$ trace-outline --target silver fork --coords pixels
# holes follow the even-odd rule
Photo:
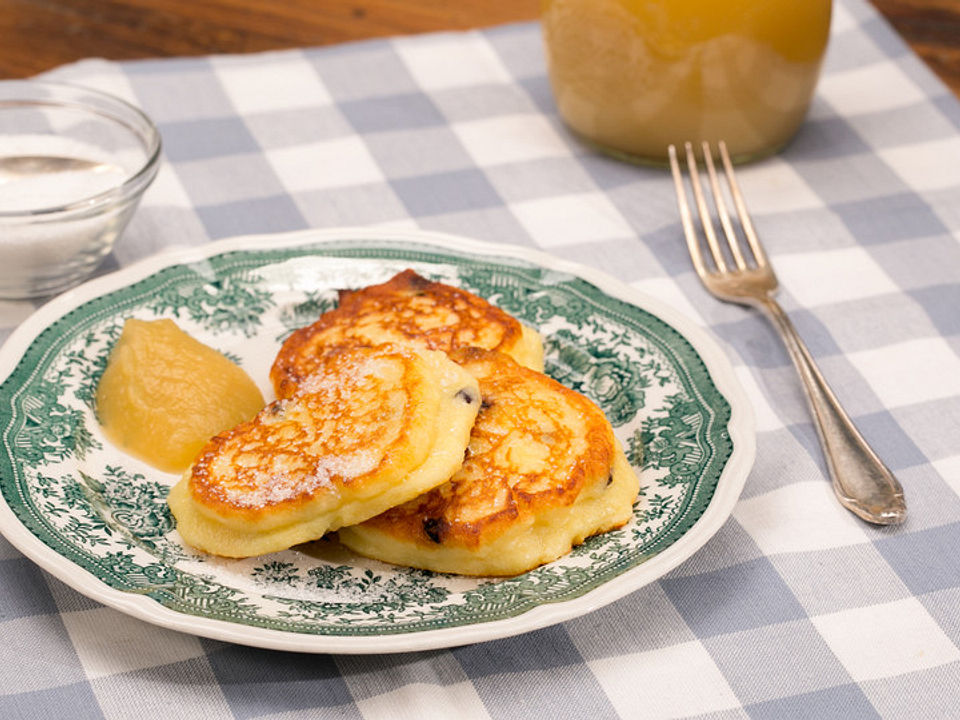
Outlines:
[[[725,143],[721,140],[718,145],[730,195],[752,258],[746,256],[731,221],[709,143],[703,142],[702,153],[713,201],[729,254],[724,254],[700,181],[700,174],[692,143],[685,143],[685,152],[692,191],[710,258],[705,257],[694,223],[675,146],[671,145],[668,150],[684,232],[695,270],[706,288],[721,300],[752,306],[762,311],[778,330],[802,381],[829,469],[835,494],[842,505],[864,520],[883,525],[903,522],[906,516],[906,506],[901,485],[859,433],[829,387],[787,315],[774,298],[778,281],[756,234],[737,184]]]

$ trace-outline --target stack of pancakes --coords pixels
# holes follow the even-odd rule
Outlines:
[[[461,289],[427,280],[408,269],[383,284],[340,293],[339,306],[290,336],[279,351],[270,374],[278,398],[250,421],[212,438],[170,493],[169,502],[184,541],[202,550],[229,557],[246,557],[284,549],[337,530],[343,544],[364,556],[435,571],[483,576],[515,575],[556,559],[589,536],[624,525],[630,518],[639,483],[602,412],[591,401],[544,375],[541,336],[484,300]]]

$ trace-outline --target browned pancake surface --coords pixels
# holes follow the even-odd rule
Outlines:
[[[363,521],[426,492],[449,479],[461,465],[479,404],[478,381],[444,354],[408,345],[382,345],[372,347],[350,346],[328,348],[317,371],[302,382],[298,394],[272,403],[253,419],[213,438],[167,496],[182,539],[200,550],[230,557],[247,557],[284,549],[322,536],[325,532]]]
[[[275,512],[281,505],[288,509],[325,495],[333,502],[347,486],[359,486],[376,480],[377,474],[397,460],[400,451],[409,453],[422,429],[412,414],[419,405],[410,398],[423,393],[424,379],[413,355],[404,348],[331,348],[324,356],[316,374],[303,383],[298,397],[274,402],[252,420],[212,438],[191,468],[190,487],[194,501],[222,515],[260,516],[264,511]],[[421,458],[411,456],[409,466],[414,467]]]
[[[607,484],[616,447],[612,431],[602,412],[591,401],[542,374],[523,367],[502,354],[475,349],[465,349],[452,352],[450,357],[479,380],[482,400],[481,409],[474,426],[463,466],[448,483],[366,522],[363,527],[427,547],[439,545],[476,548],[512,528],[527,525],[550,510],[571,505],[588,486]]]
[[[525,330],[516,319],[478,296],[456,287],[428,280],[408,268],[383,284],[340,293],[339,307],[322,315],[314,324],[295,331],[284,343],[269,373],[278,397],[289,397],[303,379],[311,373],[328,345],[352,341],[359,343],[412,342],[432,350],[448,351],[465,347],[478,347],[512,353],[526,346]]]

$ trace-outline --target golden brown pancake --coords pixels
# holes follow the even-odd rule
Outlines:
[[[421,496],[361,524],[340,529],[340,541],[358,553],[387,562],[443,572],[471,575],[515,575],[560,557],[589,536],[621,526],[629,520],[639,487],[638,479],[623,454],[603,413],[590,400],[540,373],[524,368],[503,354],[476,349],[452,351],[451,357],[479,380],[482,402],[463,465],[450,481]]]
[[[361,344],[377,344],[387,342],[411,342],[433,350],[449,351],[463,347],[478,347],[505,352],[522,364],[537,370],[543,370],[543,348],[539,334],[480,297],[461,289],[425,279],[409,268],[382,284],[351,291],[341,291],[337,308],[324,314],[313,324],[295,331],[284,343],[269,373],[278,397],[287,397],[296,392],[301,379],[309,375],[327,346],[353,342]]]
[[[212,438],[170,493],[168,501],[184,541],[199,549],[226,557],[247,557],[283,549],[316,538],[343,525],[358,523],[421,494],[448,480],[461,464],[479,404],[478,382],[443,353],[407,346],[383,345],[375,347],[329,347],[295,396],[271,403],[253,419]]]

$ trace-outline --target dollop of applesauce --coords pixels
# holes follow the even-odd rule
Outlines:
[[[169,319],[150,321],[128,319],[116,344],[112,350],[97,390],[97,414],[107,438],[123,450],[164,471],[179,472],[187,468],[207,441],[213,436],[253,417],[265,405],[261,392],[246,372],[220,353],[190,336]]]

